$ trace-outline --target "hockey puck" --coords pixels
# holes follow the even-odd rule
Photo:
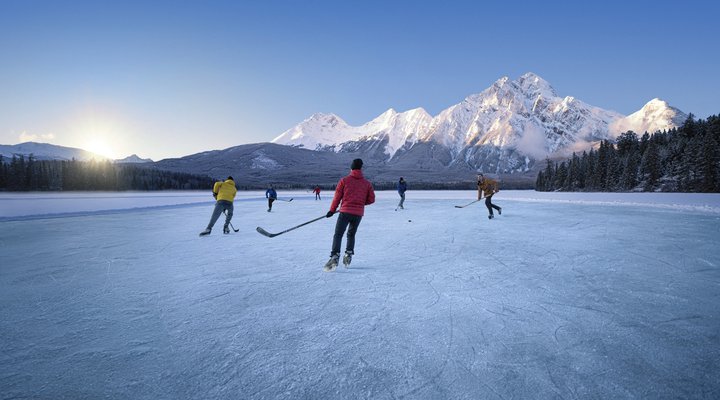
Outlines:
[[[408,222],[413,222],[410,220],[408,220]]]

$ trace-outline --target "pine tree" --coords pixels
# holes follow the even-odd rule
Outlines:
[[[538,191],[548,191],[545,187],[545,178],[543,172],[544,171],[539,171],[536,179],[535,186],[535,190]]]
[[[6,190],[7,188],[7,169],[5,163],[5,161],[2,155],[0,155],[0,190]]]
[[[558,165],[556,173],[553,182],[553,186],[554,190],[568,190],[564,185],[566,181],[568,173],[567,164],[563,161]]]
[[[552,183],[554,179],[554,166],[552,162],[548,159],[546,159],[546,167],[545,171],[544,176],[545,181],[543,185],[546,191],[550,191],[554,190]]]
[[[661,175],[660,166],[660,161],[657,146],[654,141],[650,141],[646,151],[643,155],[640,168],[644,181],[644,191],[650,191],[654,190],[656,184]]]
[[[620,185],[623,190],[631,190],[635,188],[638,184],[638,172],[639,166],[641,161],[639,152],[634,151],[626,158],[621,179]]]
[[[701,182],[698,189],[703,192],[715,192],[720,191],[719,181],[720,173],[720,147],[711,132],[705,133],[699,161],[701,173]]]

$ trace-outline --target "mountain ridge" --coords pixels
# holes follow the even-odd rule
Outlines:
[[[536,74],[529,72],[514,80],[503,76],[482,92],[469,95],[459,103],[446,108],[433,117],[420,107],[400,113],[391,108],[365,124],[352,127],[336,114],[316,114],[272,139],[274,143],[322,151],[344,152],[370,148],[376,153],[380,150],[386,155],[386,161],[410,156],[413,147],[423,143],[433,142],[445,148],[451,157],[447,165],[465,163],[469,167],[487,172],[508,173],[527,171],[539,160],[549,157],[566,156],[573,152],[588,149],[592,144],[604,139],[612,140],[620,133],[631,129],[639,133],[677,127],[687,118],[686,114],[659,99],[653,99],[636,112],[628,116],[588,104],[572,96],[559,96],[551,84]]]

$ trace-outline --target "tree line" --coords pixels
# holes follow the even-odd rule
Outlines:
[[[712,116],[705,120],[695,120],[692,113],[681,127],[649,134],[645,132],[640,138],[635,132],[629,131],[622,134],[613,142],[606,140],[601,141],[599,148],[584,152],[580,155],[574,153],[570,159],[559,162],[547,160],[545,169],[539,172],[536,181],[536,191],[653,191],[676,192],[720,192],[720,116]]]
[[[21,155],[8,159],[0,156],[0,190],[11,191],[112,191],[135,190],[190,190],[211,188],[214,183],[211,177],[153,169],[130,164],[115,164],[108,161],[81,161],[37,160],[31,155],[27,158]]]

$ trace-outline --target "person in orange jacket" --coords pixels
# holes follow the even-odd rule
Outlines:
[[[493,210],[494,209],[498,210],[498,215],[502,215],[502,208],[496,205],[491,202],[492,197],[495,193],[499,192],[498,182],[494,180],[489,178],[485,178],[481,172],[477,177],[478,196],[478,200],[482,199],[484,193],[484,198],[486,199],[485,204],[489,212],[488,219],[494,219]]]

